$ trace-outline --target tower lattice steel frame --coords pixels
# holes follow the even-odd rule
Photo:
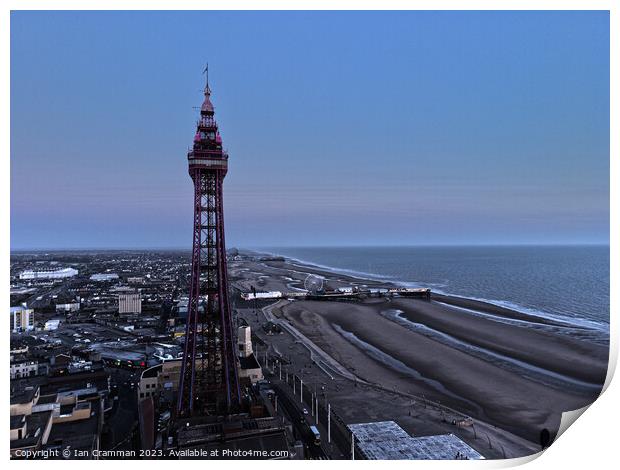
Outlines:
[[[188,154],[189,172],[194,185],[194,217],[190,288],[184,353],[180,378],[177,411],[178,416],[183,417],[198,415],[217,415],[233,413],[239,408],[241,400],[237,364],[233,338],[233,325],[228,293],[226,253],[224,231],[223,194],[222,188],[228,165],[228,156],[222,147],[222,142],[214,116],[214,108],[211,102],[207,70],[207,81],[192,149]]]

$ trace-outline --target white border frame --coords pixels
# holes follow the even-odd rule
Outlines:
[[[476,0],[414,0],[354,1],[332,0],[301,0],[294,3],[278,0],[253,1],[233,0],[227,2],[219,1],[179,0],[175,2],[161,0],[143,1],[99,0],[93,1],[61,0],[53,2],[38,0],[6,0],[2,5],[0,16],[0,57],[1,73],[0,102],[4,111],[0,115],[0,146],[2,153],[0,164],[0,193],[2,201],[0,211],[5,228],[2,232],[2,243],[5,248],[0,255],[3,268],[0,285],[9,286],[10,245],[10,10],[17,10],[204,10],[252,10],[256,9],[273,10],[375,10],[379,9],[396,10],[610,10],[610,211],[610,269],[611,302],[610,361],[605,393],[579,418],[579,424],[571,427],[539,459],[535,456],[512,460],[467,462],[461,461],[390,461],[388,465],[411,469],[411,465],[440,468],[452,468],[462,465],[491,468],[503,468],[530,462],[529,468],[582,468],[588,466],[607,468],[616,460],[616,424],[613,413],[620,401],[620,389],[617,383],[610,383],[616,366],[618,354],[618,338],[617,317],[620,259],[616,241],[620,239],[618,223],[618,188],[612,183],[620,180],[619,167],[617,159],[620,130],[618,118],[618,86],[620,82],[619,6],[617,2],[597,0],[508,0],[502,1]],[[35,462],[11,461],[13,467],[45,464],[49,468],[86,464],[78,461],[39,461]],[[163,467],[171,465],[172,461],[116,461],[113,465]],[[220,466],[247,466],[262,469],[286,463],[227,461]],[[322,461],[320,465],[352,467],[383,464],[378,462]],[[2,396],[8,393],[9,363],[4,360]],[[9,306],[8,288],[0,291],[5,308]],[[183,461],[184,466],[203,466],[209,464],[203,461]],[[4,406],[0,408],[5,424],[9,419],[9,408]],[[5,332],[2,341],[6,357],[9,347],[8,336]],[[314,465],[312,461],[295,461],[293,465]],[[6,449],[5,456],[9,458],[9,439],[2,442]]]

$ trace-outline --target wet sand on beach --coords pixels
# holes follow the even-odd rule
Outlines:
[[[607,364],[605,347],[589,345],[524,328],[501,324],[472,316],[451,312],[448,307],[419,300],[403,299],[389,302],[382,299],[369,299],[363,302],[296,301],[282,308],[281,313],[315,343],[364,380],[417,395],[422,395],[531,440],[536,441],[541,430],[545,428],[555,431],[559,425],[562,412],[580,408],[592,402],[598,394],[595,386],[589,391],[563,390],[534,381],[405,328],[381,316],[379,311],[397,308],[417,321],[426,322],[446,333],[468,339],[476,339],[486,347],[529,360],[537,366],[560,372],[579,380],[603,382]],[[397,361],[395,366],[387,365],[337,331],[338,327]],[[403,372],[401,364],[418,372],[422,378]]]

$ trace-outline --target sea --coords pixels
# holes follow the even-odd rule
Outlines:
[[[593,329],[601,334],[601,339],[609,339],[610,299],[610,273],[609,246],[597,245],[574,245],[570,246],[478,246],[392,247],[277,247],[256,249],[316,266],[329,271],[351,275],[366,279],[391,281],[407,287],[430,287],[434,292],[486,301],[534,316],[555,319],[583,328]]]

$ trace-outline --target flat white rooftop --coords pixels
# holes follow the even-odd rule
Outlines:
[[[456,436],[451,434],[417,437],[412,437],[394,421],[386,421],[382,422],[353,424],[348,425],[349,429],[353,432],[358,446],[368,459],[385,460],[442,460],[465,459],[476,460],[485,458],[483,456]]]

